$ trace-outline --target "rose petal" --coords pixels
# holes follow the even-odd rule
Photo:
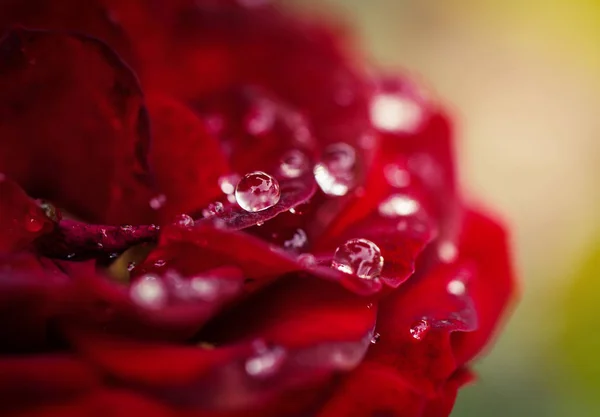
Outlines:
[[[131,46],[114,14],[100,0],[91,0],[84,3],[78,0],[65,0],[58,2],[51,0],[29,0],[25,2],[18,0],[4,0],[0,8],[0,32],[4,32],[11,27],[18,25],[33,29],[44,29],[74,32],[90,35],[105,42],[113,48],[132,65],[135,61],[134,55]]]
[[[50,319],[56,316],[60,310],[62,301],[66,293],[67,279],[55,266],[52,270],[43,265],[35,256],[24,253],[16,255],[0,257],[0,351],[24,353],[30,351],[36,351],[45,348],[52,344],[49,323]]]
[[[113,51],[104,44],[91,37],[21,29],[13,29],[3,38],[0,45],[0,70],[3,74],[0,83],[0,132],[1,142],[0,169],[24,186],[30,195],[47,198],[75,214],[97,221],[124,223],[143,220],[151,193],[147,178],[146,155],[149,142],[148,118],[139,85],[135,76]]]
[[[0,173],[0,229],[2,232],[0,235],[0,253],[17,251],[25,248],[37,238],[42,235],[50,232],[54,228],[54,224],[45,214],[43,210],[32,200],[27,195],[18,185],[4,176],[4,174]]]
[[[416,276],[380,302],[380,310],[377,331],[380,335],[379,341],[369,350],[369,359],[393,367],[402,379],[416,390],[426,395],[432,395],[447,380],[457,367],[450,341],[450,333],[457,331],[471,331],[477,328],[477,316],[468,286],[479,277],[469,264],[441,264],[428,273]]]
[[[316,415],[316,417],[359,416],[385,416],[422,417],[425,402],[424,398],[414,392],[402,379],[397,376],[392,368],[387,368],[376,364],[369,363],[362,365],[351,374],[346,377],[336,391],[332,398],[326,402]]]
[[[428,402],[424,411],[422,417],[446,417],[450,415],[455,402],[458,389],[462,386],[470,382],[474,377],[467,369],[460,368],[462,369],[457,370],[445,384],[437,398],[429,401]]]
[[[472,359],[490,340],[502,319],[507,306],[514,301],[517,292],[514,268],[511,261],[511,255],[510,240],[501,224],[493,218],[476,210],[469,210],[465,216],[464,228],[462,232],[461,244],[458,251],[460,259],[468,260],[473,263],[477,271],[476,277],[469,286],[469,291],[474,303],[474,307],[477,312],[479,325],[476,331],[467,333],[456,333],[452,335],[452,342],[457,362],[462,365]]]
[[[101,254],[121,253],[133,245],[157,240],[159,227],[152,225],[146,225],[134,226],[130,225],[116,226],[98,225],[83,223],[77,221],[65,219],[60,221],[57,227],[50,233],[36,241],[36,249],[45,256],[69,259],[79,259],[97,256]]]
[[[152,122],[153,141],[150,156],[151,169],[155,174],[158,189],[166,197],[165,204],[159,209],[162,220],[169,219],[180,213],[191,213],[198,212],[207,205],[221,196],[218,179],[229,172],[225,158],[221,153],[218,142],[207,130],[201,120],[189,109],[174,99],[155,94],[148,99],[148,105]]]
[[[27,405],[49,402],[58,402],[69,401],[95,388],[99,383],[99,377],[93,369],[74,356],[65,354],[48,354],[29,357],[20,357],[0,358],[0,407],[0,411],[15,408],[19,409]]]

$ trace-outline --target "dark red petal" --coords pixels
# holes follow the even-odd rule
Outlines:
[[[452,341],[458,364],[466,363],[479,353],[490,340],[498,326],[509,303],[514,300],[517,291],[514,268],[512,264],[510,242],[505,230],[498,221],[479,211],[471,210],[466,213],[459,251],[459,259],[471,260],[477,271],[476,277],[469,286],[469,292],[474,302],[474,306],[477,312],[479,326],[475,332],[453,334]]]
[[[425,403],[425,399],[411,390],[410,386],[406,385],[405,381],[398,377],[392,368],[387,368],[376,364],[366,363],[344,378],[332,397],[315,416],[318,417],[363,416],[373,416],[422,417]]]
[[[53,231],[36,241],[36,249],[45,256],[70,259],[91,257],[103,254],[121,253],[133,245],[157,240],[159,227],[152,225],[146,226],[142,225],[138,226],[127,225],[117,226],[95,225],[66,219],[61,221]]]
[[[0,173],[0,253],[16,251],[23,249],[40,236],[51,231],[54,227],[53,223],[45,214],[42,208],[40,208],[36,202],[29,198],[23,190],[15,183],[4,176],[4,174]]]
[[[100,222],[119,223],[142,222],[151,193],[147,180],[146,154],[150,139],[147,114],[138,82],[134,74],[109,47],[95,39],[84,36],[18,29],[9,32],[0,43],[0,70],[3,75],[0,81],[0,169],[20,183],[31,196],[48,198],[72,213]]]
[[[181,294],[174,283],[159,282],[160,300],[144,298],[145,288],[136,287],[135,281],[128,287],[116,284],[103,277],[95,275],[76,275],[72,277],[73,283],[70,296],[70,301],[64,309],[60,320],[61,328],[68,328],[72,326],[99,328],[108,333],[126,335],[147,340],[169,340],[180,341],[187,340],[198,331],[200,327],[232,299],[238,297],[242,287],[243,277],[239,271],[230,269],[206,271],[203,278],[210,279],[214,289],[210,296],[192,297],[193,294]]]
[[[458,389],[462,386],[470,382],[474,378],[469,370],[461,368],[448,380],[437,397],[432,400],[428,401],[422,417],[449,417],[455,402]]]
[[[90,416],[123,417],[139,416],[152,417],[172,417],[181,415],[179,412],[147,396],[142,396],[135,392],[122,389],[105,389],[97,390],[87,395],[79,397],[69,402],[42,404],[31,404],[31,408],[10,414],[11,417],[73,417]]]
[[[80,396],[96,387],[99,383],[99,377],[93,369],[77,358],[71,355],[61,354],[51,354],[29,357],[0,357],[0,414],[5,415],[6,411],[14,407],[18,409],[26,405],[48,402],[54,403],[72,400],[75,396]]]
[[[0,257],[0,351],[21,352],[35,351],[47,347],[50,342],[49,323],[50,319],[56,316],[61,308],[61,303],[66,295],[67,277],[56,268],[50,269],[51,265],[45,265],[33,255],[22,253],[20,254]]]
[[[51,0],[3,0],[0,9],[0,34],[13,26],[19,25],[32,29],[44,29],[60,31],[70,31],[90,35],[105,42],[113,48],[132,65],[135,60],[129,42],[114,15],[100,0],[91,0],[84,2],[77,0],[63,0],[59,2]]]
[[[331,284],[315,281],[302,282],[295,280],[273,288],[250,303],[225,316],[224,321],[236,325],[228,331],[218,324],[214,326],[222,335],[209,331],[200,334],[201,340],[211,343],[219,338],[217,347],[183,347],[113,338],[86,333],[83,329],[71,329],[70,338],[92,362],[127,385],[134,386],[159,396],[169,402],[220,410],[259,406],[292,388],[309,383],[319,383],[338,370],[349,371],[358,365],[368,347],[376,314],[376,308],[369,308],[365,301]]]
[[[469,290],[471,283],[478,278],[469,264],[441,264],[428,273],[414,277],[389,296],[381,301],[377,330],[380,335],[378,342],[369,352],[369,359],[393,367],[402,379],[415,390],[429,396],[434,394],[457,368],[451,344],[450,333],[457,331],[473,331],[477,325],[477,316]]]
[[[202,121],[186,106],[171,98],[159,95],[151,95],[148,101],[148,105],[152,122],[153,140],[150,155],[151,168],[155,176],[158,189],[165,197],[165,203],[160,209],[160,219],[167,220],[180,213],[196,213],[222,195],[217,180],[229,172],[228,165],[220,150],[218,142],[206,129]]]

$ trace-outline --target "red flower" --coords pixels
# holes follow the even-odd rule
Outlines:
[[[0,276],[0,415],[7,416],[407,416],[448,416],[458,388],[471,378],[467,366],[489,340],[514,289],[505,233],[494,220],[465,204],[457,188],[451,145],[451,127],[446,113],[406,78],[373,76],[345,47],[343,34],[314,21],[291,16],[259,1],[131,0],[4,0],[0,7],[0,25],[5,34],[0,43]]]

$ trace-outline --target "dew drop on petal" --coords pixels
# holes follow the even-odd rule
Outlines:
[[[190,289],[193,294],[195,298],[201,299],[205,301],[213,301],[218,297],[219,293],[219,286],[218,282],[214,279],[209,279],[201,277],[193,277],[189,282]]]
[[[255,212],[264,210],[272,207],[279,202],[281,195],[280,187],[278,181],[270,175],[261,171],[256,171],[247,174],[239,181],[235,190],[235,197],[238,204],[241,208],[249,212]]]
[[[288,178],[298,178],[308,170],[309,166],[308,159],[304,153],[298,150],[290,150],[284,154],[281,158],[280,163],[280,171],[282,175]]]
[[[370,343],[373,344],[377,344],[379,341],[381,337],[380,333],[375,333],[372,337]]]
[[[278,346],[267,346],[262,342],[254,342],[255,353],[247,359],[244,366],[247,374],[252,377],[257,378],[264,378],[272,376],[279,370],[285,361],[286,355],[285,348]]]
[[[374,96],[370,104],[370,115],[371,121],[375,127],[382,131],[391,132],[412,132],[416,130],[421,123],[423,116],[423,111],[420,105],[408,97],[401,94],[380,93]]]
[[[288,240],[283,243],[284,248],[290,250],[298,250],[304,247],[307,243],[308,239],[307,235],[305,231],[301,229],[297,229],[292,237]]]
[[[382,202],[378,207],[379,214],[385,217],[391,218],[408,216],[416,214],[420,208],[418,201],[413,198],[406,195],[394,194]]]
[[[133,270],[136,266],[136,262],[134,261],[129,261],[127,265],[127,269],[129,272],[133,271]]]
[[[160,278],[156,275],[148,274],[133,283],[130,287],[130,295],[134,302],[144,307],[154,309],[163,307],[167,301],[167,292],[164,284]]]
[[[319,162],[315,166],[313,171],[316,182],[324,193],[331,196],[343,196],[347,194],[350,189],[354,187],[355,183],[356,153],[353,147],[345,143],[335,143],[327,147],[324,151]]]
[[[194,226],[194,221],[192,217],[186,214],[182,213],[175,216],[173,220],[173,224],[182,227],[190,227]]]
[[[384,166],[384,176],[388,183],[392,186],[396,188],[402,188],[407,187],[410,183],[410,174],[408,170],[404,169],[400,166],[395,164],[389,164]]]
[[[465,294],[466,290],[466,286],[464,282],[462,280],[458,279],[452,279],[447,285],[447,289],[448,293],[449,293],[456,296],[461,296]]]
[[[27,215],[25,219],[24,225],[26,230],[30,232],[35,233],[39,232],[44,226],[44,220],[40,218],[36,215]]]
[[[166,196],[163,194],[159,194],[151,199],[149,202],[150,207],[155,210],[158,210],[164,206],[167,200]]]
[[[305,268],[311,268],[315,266],[317,262],[315,256],[309,253],[306,253],[298,255],[297,260],[299,264]]]
[[[383,268],[384,260],[379,247],[369,240],[360,238],[361,239],[351,239],[336,249],[331,267],[339,271],[348,274],[355,275],[362,279],[371,280],[376,278],[380,275]]]
[[[235,191],[236,184],[240,181],[240,176],[236,174],[231,174],[223,176],[218,179],[218,184],[222,192],[227,195],[233,195]]]
[[[206,207],[206,208],[202,210],[202,216],[205,218],[211,217],[223,212],[224,208],[223,204],[220,202],[215,202],[210,204]]]
[[[452,242],[448,241],[442,241],[438,246],[437,250],[438,256],[441,261],[445,263],[452,263],[457,258],[458,254],[458,249],[456,245]]]
[[[166,261],[162,259],[159,259],[155,261],[154,264],[155,267],[164,267],[166,265]]]
[[[412,338],[419,341],[422,340],[430,329],[431,325],[426,319],[422,319],[415,322],[411,327],[409,331]]]

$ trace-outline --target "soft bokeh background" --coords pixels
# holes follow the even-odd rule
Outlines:
[[[403,69],[425,80],[455,113],[459,132],[458,152],[462,179],[470,193],[494,205],[512,223],[516,258],[523,285],[522,301],[492,352],[476,366],[481,381],[461,392],[453,417],[533,416],[538,417],[600,417],[600,252],[594,250],[600,240],[600,191],[597,180],[600,170],[600,0],[286,0],[294,5],[344,17],[355,29],[365,51],[383,68]]]

